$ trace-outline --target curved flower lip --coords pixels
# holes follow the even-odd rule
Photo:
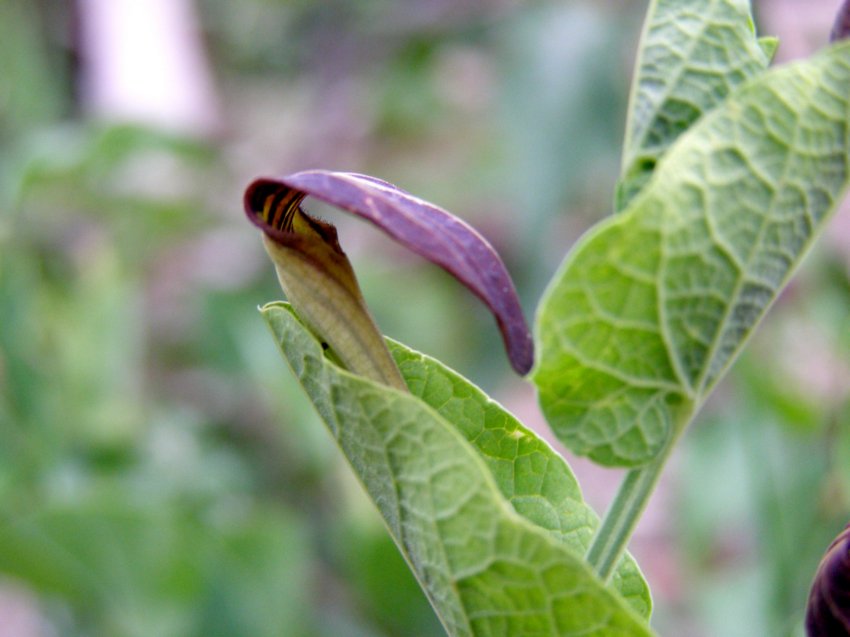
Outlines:
[[[249,220],[261,229],[269,238],[285,245],[291,245],[293,234],[273,227],[265,221],[259,213],[266,196],[282,188],[298,191],[368,220],[405,247],[445,269],[482,300],[495,316],[512,366],[521,375],[526,375],[533,365],[534,351],[532,337],[521,308],[515,288],[504,264],[493,247],[473,228],[445,210],[412,195],[386,181],[360,174],[319,170],[309,170],[277,178],[259,178],[249,185],[244,194],[244,208]],[[335,232],[329,239],[336,240]]]

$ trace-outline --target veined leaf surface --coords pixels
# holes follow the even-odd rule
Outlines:
[[[451,636],[641,636],[653,634],[639,615],[616,590],[604,586],[573,546],[582,545],[596,520],[572,501],[579,493],[567,465],[545,466],[556,456],[476,389],[432,361],[394,344],[392,348],[414,396],[348,373],[324,357],[320,345],[284,304],[269,304],[262,312],[288,361],[378,509],[447,630]],[[650,611],[644,584],[630,562],[624,563],[619,582],[632,605]],[[554,504],[575,510],[574,528],[554,511]],[[450,424],[443,415],[457,417],[459,425]],[[466,434],[477,440],[477,447],[469,443]]]
[[[517,419],[470,382],[438,361],[390,340],[390,348],[411,393],[433,408],[473,446],[491,473],[502,495],[520,515],[549,532],[579,555],[585,555],[599,522],[598,516],[584,501],[579,484],[565,460],[544,441],[520,423]],[[651,610],[651,599],[648,586],[633,559],[626,555],[613,575],[613,586],[641,616],[648,618]]]
[[[632,87],[623,152],[622,176],[617,189],[616,209],[621,211],[649,180],[658,161],[673,142],[701,116],[723,101],[735,87],[764,71],[770,63],[776,40],[756,38],[749,0],[653,0],[647,13]]]
[[[544,411],[557,436],[574,451],[607,465],[639,466],[652,460],[688,421],[730,363],[787,280],[838,203],[848,181],[850,102],[850,46],[842,42],[805,61],[768,71],[737,89],[722,103],[696,123],[665,153],[651,181],[622,214],[604,221],[579,241],[552,281],[539,308],[536,327],[539,363],[533,375]]]

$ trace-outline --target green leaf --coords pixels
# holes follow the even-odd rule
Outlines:
[[[841,43],[806,61],[770,71],[743,86],[681,136],[660,161],[656,175],[625,212],[598,225],[576,245],[547,290],[538,313],[536,331],[540,359],[533,378],[539,389],[541,405],[557,436],[574,451],[607,465],[639,466],[653,460],[682,429],[728,366],[787,280],[838,203],[848,181],[848,123],[850,96],[850,47]]]
[[[616,636],[651,635],[650,630],[625,599],[596,579],[581,555],[567,547],[585,544],[588,528],[596,523],[589,511],[573,502],[580,495],[566,465],[544,466],[555,455],[470,384],[426,358],[393,344],[392,349],[415,396],[345,372],[324,356],[319,343],[284,304],[275,303],[261,310],[288,362],[323,417],[335,439],[384,518],[391,533],[450,635]],[[643,583],[628,561],[621,572],[632,604],[649,611]],[[562,505],[576,513],[572,521],[552,509]],[[458,417],[456,428],[443,415]],[[467,434],[477,440],[477,448],[468,443]],[[511,490],[510,502],[501,490]]]
[[[579,555],[586,553],[599,522],[598,515],[584,502],[578,482],[564,459],[532,431],[523,426],[517,419],[470,382],[438,361],[390,340],[391,350],[411,393],[435,410],[469,442],[490,471],[502,496],[512,505],[515,511],[532,523],[546,530]],[[626,555],[613,575],[613,587],[644,618],[650,618],[652,603],[649,588],[634,560]]]
[[[309,547],[307,535],[297,520],[281,512],[252,511],[233,523],[214,523],[182,504],[161,502],[140,504],[128,499],[126,490],[120,494],[93,494],[61,504],[47,503],[33,513],[5,515],[0,519],[0,573],[19,579],[49,598],[71,602],[79,623],[106,626],[105,633],[116,637],[210,635],[270,637],[282,634],[299,636],[307,634],[304,607],[308,600],[303,581],[309,576]],[[82,628],[79,634],[96,634]]]
[[[745,0],[655,0],[649,7],[641,40],[627,119],[622,166],[622,176],[617,188],[616,209],[621,211],[645,185],[653,173],[657,163],[672,143],[700,117],[723,101],[734,88],[766,70],[776,46],[776,39],[756,38],[749,2]]]
[[[774,36],[763,36],[758,38],[758,43],[767,57],[769,62],[772,61],[779,46],[779,39]]]

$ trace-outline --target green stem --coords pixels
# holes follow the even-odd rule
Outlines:
[[[586,556],[587,561],[603,581],[607,581],[623,553],[638,521],[648,502],[667,459],[670,446],[651,463],[639,468],[630,470],[626,475],[615,498],[594,538]]]

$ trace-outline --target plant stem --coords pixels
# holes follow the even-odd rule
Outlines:
[[[607,582],[621,556],[652,493],[668,456],[671,444],[652,463],[629,471],[622,482],[618,492],[593,540],[586,556],[587,561],[601,579]]]

